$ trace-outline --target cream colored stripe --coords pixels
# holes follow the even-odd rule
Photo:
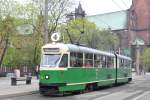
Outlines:
[[[116,79],[107,79],[109,80],[105,80],[93,81],[87,82],[75,83],[69,83],[66,85],[76,85],[89,83],[98,82],[107,81],[114,80]]]
[[[67,68],[51,68],[45,67],[41,67],[40,70],[67,70]]]

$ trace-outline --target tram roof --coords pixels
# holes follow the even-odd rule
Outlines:
[[[117,54],[118,57],[123,59],[132,60],[130,57],[125,56]]]
[[[44,44],[43,48],[60,48],[62,50],[67,52],[68,51],[74,52],[91,53],[104,55],[114,57],[116,56],[112,53],[107,52],[99,50],[97,50],[95,49],[82,46],[71,44],[57,43],[50,43],[45,45]],[[125,56],[117,54],[118,57],[123,59],[132,60],[130,57]]]
[[[79,52],[90,53],[99,54],[103,55],[110,56],[114,57],[115,55],[113,53],[109,53],[104,51],[98,50],[95,49],[82,46],[71,44],[55,43],[57,44],[47,44],[42,47],[44,48],[48,48],[52,47],[53,48],[60,48],[67,51],[67,50],[73,52]]]

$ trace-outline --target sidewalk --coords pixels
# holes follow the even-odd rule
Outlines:
[[[147,77],[150,77],[150,72],[146,72],[144,76],[144,74],[140,75],[136,75],[135,71],[133,74],[132,72],[132,79],[137,81],[138,80],[143,80]]]
[[[26,82],[24,81],[17,81],[17,85],[15,86],[11,86],[11,79],[7,77],[8,78],[0,78],[0,99],[4,99],[6,98],[18,96],[30,94],[37,93],[39,88],[39,81],[35,79],[37,78],[33,77],[32,76],[32,80],[31,85],[26,85]]]

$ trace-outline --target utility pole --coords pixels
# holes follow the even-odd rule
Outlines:
[[[139,71],[140,65],[139,67],[140,63],[140,47],[138,43],[136,41],[136,74],[139,75],[140,75],[140,69]]]
[[[44,44],[48,43],[48,39],[49,41],[48,36],[48,0],[45,0],[45,4],[44,15]]]

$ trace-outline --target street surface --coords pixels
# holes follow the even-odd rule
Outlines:
[[[71,95],[71,94],[61,97],[62,96],[50,96],[44,97],[46,96],[41,96],[40,94],[36,94],[21,96],[12,98],[4,99],[5,100],[150,100],[150,75],[145,75],[147,76],[136,76],[131,83],[119,86],[107,87],[99,89],[99,90],[87,93],[75,95]]]

